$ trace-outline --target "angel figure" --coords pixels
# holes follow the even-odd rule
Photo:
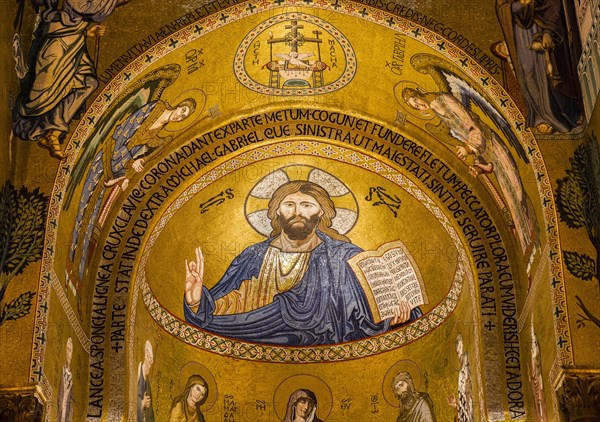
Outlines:
[[[106,189],[120,183],[123,190],[127,188],[132,172],[142,172],[145,161],[156,154],[165,144],[171,141],[172,137],[160,137],[156,135],[169,123],[182,121],[191,115],[196,107],[195,99],[189,98],[172,107],[160,100],[145,105],[127,118],[124,122],[117,126],[111,138],[105,142],[95,156],[86,177],[84,184],[72,237],[70,256],[73,262],[77,250],[80,246],[82,255],[79,266],[79,278],[82,278],[85,267],[88,248],[92,230],[97,218]],[[79,245],[79,234],[84,222],[84,217],[87,207],[92,201],[94,206],[91,216],[87,222],[83,244]],[[95,188],[100,182],[104,186],[100,189]]]
[[[462,91],[466,100],[467,106],[457,99],[455,95],[445,92],[425,93],[413,88],[405,88],[402,92],[402,99],[412,108],[423,111],[430,110],[434,112],[449,129],[453,137],[462,143],[456,150],[456,155],[465,162],[469,156],[473,156],[473,164],[469,166],[469,171],[472,176],[476,177],[481,174],[494,174],[497,178],[515,227],[523,252],[527,250],[534,241],[533,236],[535,224],[535,219],[529,198],[523,186],[516,163],[511,153],[496,132],[483,122],[477,114],[471,110],[468,104],[473,97],[469,98],[466,89]],[[516,148],[520,155],[526,159],[525,153],[514,138]],[[469,86],[471,95],[474,90]]]
[[[188,90],[190,98],[180,101],[174,108],[161,99],[162,92],[178,78],[181,68],[176,64],[170,64],[158,68],[144,75],[134,82],[115,99],[110,107],[95,124],[85,140],[71,139],[79,154],[71,172],[71,179],[66,189],[63,209],[68,211],[74,203],[78,204],[74,228],[72,232],[70,249],[66,264],[67,269],[66,285],[73,290],[79,303],[79,291],[86,264],[93,248],[92,233],[95,226],[102,223],[103,218],[120,192],[124,190],[134,174],[143,170],[144,164],[153,158],[166,145],[172,141],[172,137],[160,135],[161,130],[171,123],[189,119],[183,126],[187,127],[195,121],[189,117],[194,114],[195,118],[199,116],[205,104],[205,97],[202,90]],[[78,266],[78,271],[73,271],[73,266]]]

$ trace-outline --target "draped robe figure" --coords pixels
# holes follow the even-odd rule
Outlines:
[[[431,108],[459,140],[463,142],[474,155],[474,165],[483,173],[493,173],[498,180],[498,184],[503,194],[515,227],[522,250],[526,252],[532,245],[535,240],[535,217],[531,202],[523,186],[517,165],[510,152],[503,142],[493,130],[480,119],[478,115],[465,109],[462,105],[453,95],[444,93],[437,93],[431,103]]]
[[[68,422],[73,421],[74,413],[74,403],[72,379],[72,373],[68,365],[64,365],[62,369],[62,375],[58,392],[58,411],[57,420],[60,422]]]
[[[286,414],[284,418],[283,422],[296,422],[299,418],[303,418],[303,422],[324,422],[316,415],[317,409],[317,401],[316,396],[311,390],[301,389],[293,392],[290,396],[286,410]],[[309,410],[307,415],[303,417],[297,414],[297,406],[300,401],[305,401],[309,403]]]
[[[364,292],[348,261],[362,250],[332,227],[336,213],[335,206],[327,190],[312,181],[293,180],[282,184],[272,193],[266,216],[271,222],[272,231],[269,239],[249,247],[235,258],[219,282],[208,290],[204,284],[204,259],[200,248],[196,248],[196,262],[186,263],[184,303],[185,318],[189,323],[217,334],[247,341],[295,346],[330,344],[357,340],[383,333],[392,325],[416,319],[422,315],[419,307],[411,309],[406,301],[401,301],[394,311],[394,317],[375,324]]]
[[[206,402],[208,395],[208,387],[206,382],[202,376],[198,375],[191,375],[188,380],[182,394],[175,397],[172,403],[169,418],[169,422],[205,422],[205,418],[201,409],[201,406]],[[203,394],[197,396],[195,401],[192,395],[193,393],[193,389],[197,386],[201,386],[203,390]],[[190,397],[192,397],[191,404],[190,401]]]
[[[35,31],[29,54],[29,69],[21,83],[21,91],[13,112],[13,132],[23,140],[37,140],[51,131],[59,133],[63,136],[68,132],[70,122],[85,105],[85,101],[98,86],[94,64],[88,53],[86,45],[86,33],[89,22],[102,22],[112,13],[118,2],[117,0],[36,0],[35,3],[45,7],[39,24]]]
[[[154,412],[153,408],[153,404],[146,408],[142,408],[142,402],[145,396],[148,396],[152,400],[151,384],[148,378],[144,376],[141,362],[138,369],[137,406],[137,422],[154,422],[155,420]]]
[[[457,422],[473,422],[474,418],[472,396],[472,386],[470,374],[470,366],[467,352],[464,352],[459,358],[461,364],[461,368],[459,373],[458,382],[457,415]]]
[[[395,422],[436,422],[437,420],[434,411],[434,405],[432,400],[428,394],[424,392],[420,392],[416,391],[412,377],[408,371],[403,371],[396,374],[392,382],[392,387],[398,401],[399,412]]]
[[[527,109],[527,127],[536,127],[543,132],[555,131],[568,132],[577,126],[580,113],[577,100],[579,96],[578,77],[571,55],[571,47],[565,21],[565,14],[561,0],[533,0],[527,5],[521,4],[519,0],[496,0],[496,10],[513,66]],[[553,48],[542,48],[542,40],[545,34],[553,40]]]
[[[83,277],[89,250],[92,231],[97,219],[106,190],[105,186],[125,177],[133,171],[131,167],[135,160],[157,152],[165,140],[155,136],[163,128],[149,129],[167,108],[161,100],[144,105],[116,127],[112,137],[105,142],[94,158],[87,175],[84,184],[72,237],[70,254],[71,262],[76,262],[75,258],[79,257],[78,277],[80,281]],[[91,214],[86,211],[91,202],[93,208]],[[84,229],[84,237],[80,239],[81,229]],[[97,188],[98,183],[103,186]]]
[[[375,325],[365,295],[353,271],[347,261],[362,250],[351,243],[334,239],[321,232],[316,232],[322,242],[310,252],[294,253],[283,252],[271,245],[272,238],[248,248],[235,258],[219,282],[209,290],[203,286],[201,301],[195,313],[184,300],[184,311],[186,319],[189,323],[212,332],[242,340],[285,345],[310,345],[339,343],[381,334],[390,328],[390,320]],[[418,307],[411,310],[410,321],[414,320],[423,315]]]
[[[548,416],[546,412],[546,406],[543,380],[542,361],[540,351],[539,343],[532,326],[531,368],[529,376],[532,388],[534,409],[535,409],[535,416],[539,422],[544,422],[548,421]]]
[[[202,412],[199,408],[190,406],[185,400],[179,402],[171,409],[169,417],[169,422],[205,422],[205,418]]]
[[[436,422],[436,418],[433,409],[434,408],[433,403],[429,395],[423,392],[418,392],[414,395],[417,396],[411,406],[407,409],[402,410],[396,420],[396,422]]]

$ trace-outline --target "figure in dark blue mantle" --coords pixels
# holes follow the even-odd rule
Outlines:
[[[169,123],[183,121],[195,110],[196,105],[195,100],[189,98],[172,107],[160,100],[146,104],[133,113],[124,121],[116,127],[112,136],[103,143],[102,148],[98,150],[87,173],[83,188],[71,241],[70,260],[74,264],[77,260],[75,255],[79,254],[77,276],[79,280],[83,279],[87,261],[93,229],[98,219],[102,202],[107,189],[116,186],[123,190],[127,188],[130,179],[135,172],[141,172],[144,168],[144,163],[157,155],[166,144],[171,141],[172,137],[162,137],[157,134]],[[91,204],[91,214],[88,208]]]
[[[219,282],[209,290],[203,286],[204,261],[200,248],[196,248],[196,262],[186,262],[186,276],[184,306],[186,320],[191,324],[220,335],[253,342],[297,346],[332,344],[361,339],[383,333],[391,326],[413,320],[423,315],[418,307],[411,310],[407,302],[400,303],[394,317],[379,323],[374,322],[365,294],[347,260],[363,251],[330,226],[337,211],[327,191],[313,182],[297,180],[282,184],[274,193],[269,203],[268,214],[273,230],[269,239],[249,247],[235,258]]]

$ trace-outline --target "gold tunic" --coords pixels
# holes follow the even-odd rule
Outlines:
[[[276,294],[288,291],[298,284],[308,269],[308,264],[311,252],[284,252],[277,248],[270,246],[262,263],[258,278],[243,281],[238,290],[234,290],[215,301],[215,308],[214,315],[227,315],[248,312],[270,304]]]

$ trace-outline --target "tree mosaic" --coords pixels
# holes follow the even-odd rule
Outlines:
[[[580,145],[570,159],[571,168],[567,170],[564,178],[557,180],[556,201],[561,220],[565,222],[569,228],[585,230],[589,239],[596,251],[596,258],[576,251],[564,251],[564,260],[568,271],[574,276],[584,281],[589,281],[593,279],[600,283],[600,267],[598,263],[598,257],[600,252],[600,157],[596,136],[592,133],[588,141]],[[578,327],[583,327],[586,321],[592,322],[600,328],[600,319],[589,311],[581,299],[576,295],[578,305],[585,315],[580,315],[581,319],[577,321]]]
[[[22,273],[29,264],[41,259],[43,247],[44,227],[49,197],[39,191],[39,187],[30,192],[24,185],[21,189],[16,189],[10,182],[6,182],[0,194],[0,303],[1,305],[8,286],[13,277]],[[0,325],[7,321],[16,320],[25,316],[29,313],[35,293],[30,290],[21,294],[10,302],[5,302],[0,311]]]

